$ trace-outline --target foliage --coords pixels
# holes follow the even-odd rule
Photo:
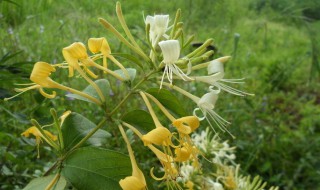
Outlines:
[[[183,30],[188,34],[197,33],[193,42],[203,42],[208,37],[214,37],[215,57],[236,53],[236,58],[230,60],[226,67],[226,76],[247,76],[245,88],[256,94],[254,98],[236,99],[228,95],[221,97],[216,111],[232,123],[230,130],[237,138],[230,140],[232,144],[237,146],[237,163],[241,164],[242,172],[259,176],[273,185],[280,185],[281,189],[313,189],[319,186],[319,119],[319,81],[317,69],[319,61],[318,46],[319,36],[317,32],[320,27],[316,12],[312,12],[318,6],[316,1],[251,1],[219,0],[210,2],[210,7],[207,1],[170,1],[152,2],[136,0],[132,1],[123,1],[123,7],[129,27],[135,37],[140,38],[144,34],[142,14],[165,13],[172,15],[177,8],[181,8],[183,12],[182,19],[187,27]],[[130,52],[116,39],[102,28],[97,21],[98,16],[107,17],[111,23],[115,23],[114,2],[106,1],[25,1],[0,1],[1,13],[0,19],[1,61],[1,98],[13,96],[13,83],[20,83],[28,77],[34,62],[41,60],[53,63],[62,62],[61,49],[74,41],[86,41],[88,36],[107,36],[110,45],[114,52],[125,52],[127,55],[113,55],[121,61],[140,62],[127,58]],[[75,100],[63,101],[67,98],[62,95],[58,99],[52,100],[45,99],[36,92],[31,91],[8,102],[1,102],[0,114],[1,138],[1,189],[22,189],[32,178],[42,176],[53,163],[49,163],[54,156],[52,149],[44,143],[40,146],[41,159],[36,159],[37,154],[34,146],[35,142],[20,135],[30,124],[30,118],[37,118],[40,124],[46,124],[52,122],[47,107],[56,107],[59,116],[66,110],[82,110],[81,114],[96,124],[102,118],[98,114],[101,108],[93,109],[91,104]],[[108,149],[116,147],[116,150],[126,153],[122,148],[124,144],[118,140],[120,135],[115,126],[103,126],[112,136],[103,147]],[[120,102],[120,97],[113,94],[126,94],[127,85],[111,85],[108,98],[112,102]],[[74,84],[76,89],[85,89],[86,85],[74,79],[61,80],[68,74],[57,70],[56,75],[57,82],[65,84]],[[132,99],[126,109],[120,108],[119,113],[128,113],[138,107],[142,109],[138,101]],[[148,158],[148,155],[143,155],[143,146],[134,141],[135,137],[131,136],[135,147],[139,147],[137,159]],[[189,91],[199,96],[199,89],[203,89],[203,85],[193,84]],[[189,114],[192,103],[184,102],[183,106]],[[301,16],[313,17],[313,21],[305,23]],[[151,161],[141,164],[142,169],[146,167]],[[224,138],[230,138],[230,135],[220,134]],[[184,96],[177,95],[179,100]],[[186,49],[193,50],[192,46]]]

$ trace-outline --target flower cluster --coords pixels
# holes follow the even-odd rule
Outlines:
[[[59,144],[56,143],[57,137],[44,129],[34,121],[35,126],[28,129],[22,135],[27,137],[32,133],[36,138],[36,143],[39,147],[42,138],[50,145],[59,150],[62,155],[61,162],[74,150],[78,148],[98,130],[106,120],[117,125],[126,145],[131,162],[132,174],[119,181],[120,187],[125,190],[140,190],[147,189],[146,179],[142,171],[139,167],[129,140],[124,129],[131,130],[143,143],[147,150],[153,153],[160,163],[161,168],[150,168],[150,176],[157,181],[164,181],[169,189],[182,189],[186,188],[190,190],[199,188],[204,189],[245,189],[253,183],[260,183],[258,178],[251,183],[250,178],[238,176],[239,168],[235,163],[234,147],[230,147],[227,141],[221,143],[218,139],[218,133],[212,136],[208,129],[199,131],[201,121],[207,121],[212,130],[216,133],[217,128],[232,135],[226,128],[229,122],[222,118],[215,110],[219,94],[226,92],[239,96],[254,95],[239,90],[227,85],[226,83],[236,84],[243,83],[243,79],[224,79],[224,64],[231,58],[228,56],[212,59],[213,51],[206,48],[213,42],[212,38],[206,41],[199,47],[189,53],[183,52],[193,40],[193,35],[186,42],[183,30],[183,25],[180,21],[181,11],[177,11],[175,18],[171,24],[169,15],[161,15],[147,16],[145,20],[146,38],[148,49],[144,50],[135,40],[128,27],[123,16],[120,3],[117,3],[117,16],[126,36],[122,35],[114,26],[104,19],[98,19],[102,25],[132,51],[136,56],[119,54],[141,67],[141,80],[135,83],[136,69],[128,68],[115,57],[106,38],[90,38],[86,45],[81,42],[75,42],[63,49],[62,54],[65,61],[58,64],[52,64],[44,62],[35,63],[30,79],[33,83],[25,85],[29,87],[14,89],[19,93],[8,100],[30,90],[37,89],[45,98],[56,98],[57,92],[47,93],[45,89],[59,89],[73,95],[79,99],[93,103],[102,108],[104,120],[93,131],[88,134],[68,152],[64,150],[60,126],[70,112],[65,113],[60,119],[55,118],[59,140]],[[155,127],[151,130],[144,133],[131,124],[115,114],[121,106],[125,104],[132,95],[138,95],[147,109]],[[152,82],[151,86],[157,85],[160,92],[165,87],[183,95],[188,98],[196,104],[192,114],[179,116],[171,110],[158,98],[147,91],[142,84]],[[129,92],[120,102],[116,102],[113,110],[107,102],[108,95],[96,79],[108,81],[110,77],[127,85]],[[69,77],[82,78],[88,83],[88,87],[82,91],[66,86],[55,81],[51,76],[58,69],[67,69]],[[199,82],[208,84],[201,97],[195,96],[186,90],[186,84],[192,82]],[[202,174],[202,159],[208,161],[218,169],[200,177],[194,178],[195,174]],[[207,75],[203,76],[196,75],[196,71],[200,69],[207,69]],[[116,70],[109,69],[111,63],[120,69]],[[160,172],[164,173],[160,177],[155,174]],[[198,186],[200,179],[202,186]]]

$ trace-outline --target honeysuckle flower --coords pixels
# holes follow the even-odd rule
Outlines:
[[[106,69],[107,67],[107,56],[111,54],[111,50],[109,45],[106,39],[104,38],[90,38],[88,41],[88,46],[90,51],[95,54],[99,52],[103,55],[103,65]]]
[[[199,119],[195,116],[187,116],[174,120],[176,121],[173,121],[172,125],[176,127],[179,133],[183,134],[188,135],[192,132],[196,130],[199,126],[200,124]]]
[[[179,58],[180,54],[180,45],[178,40],[165,40],[167,41],[163,41],[159,42],[159,45],[162,51],[163,55],[163,62],[165,65],[164,72],[161,80],[160,89],[162,86],[163,81],[164,79],[165,74],[166,75],[169,82],[170,82],[171,85],[173,81],[173,73],[179,77],[184,80],[193,80],[193,79],[187,76],[175,63]]]
[[[145,135],[143,135],[142,140],[143,141],[145,146],[149,145],[150,144],[160,145],[167,146],[172,144],[171,140],[172,134],[167,128],[163,127],[157,127],[149,132]]]
[[[21,135],[28,138],[31,134],[32,135],[35,137],[38,153],[38,158],[40,157],[39,146],[40,148],[41,139],[44,139],[47,143],[51,145],[51,142],[46,138],[49,138],[54,141],[58,140],[57,139],[57,136],[53,135],[53,134],[46,130],[43,130],[44,134],[45,132],[46,137],[42,134],[41,133],[37,127],[33,126],[32,126],[22,133]]]
[[[189,160],[191,153],[187,148],[182,146],[183,147],[179,147],[175,149],[175,153],[176,157],[173,159],[178,162],[183,162]]]
[[[105,73],[109,73],[116,77],[117,78],[119,78],[120,77],[114,74],[117,74],[111,71],[112,70],[107,69],[107,58],[108,58],[120,68],[123,72],[126,77],[126,81],[130,79],[130,76],[128,72],[120,62],[111,55],[111,50],[109,45],[107,41],[104,37],[101,38],[90,38],[88,41],[89,50],[93,53],[95,54],[99,52],[101,52],[101,53],[103,57],[103,69],[98,65],[95,63],[91,61],[87,62],[88,65],[90,66],[94,66],[98,68],[103,70]],[[86,62],[84,62],[85,63],[86,65]]]
[[[169,146],[169,145],[173,146],[171,139],[172,135],[170,131],[161,124],[152,107],[149,101],[144,92],[140,92],[140,94],[144,101],[148,109],[155,124],[156,128],[149,132],[145,135],[143,135],[142,139],[144,143],[146,146],[150,144],[151,143],[158,145],[160,145]]]
[[[169,15],[159,15],[149,16],[149,14],[146,18],[145,22],[146,24],[150,24],[150,31],[149,35],[153,48],[156,44],[165,33],[167,31],[169,22]]]
[[[86,75],[84,71],[80,68],[79,61],[83,63],[85,65],[90,65],[95,63],[88,56],[86,48],[84,44],[80,42],[76,42],[67,47],[63,48],[62,53],[66,61],[69,65],[69,77],[73,76],[74,74],[73,68],[74,69],[76,69],[79,73],[88,83],[92,85],[98,94],[103,103],[104,101],[105,103],[105,98],[100,88]],[[87,73],[89,70],[87,67],[86,69]],[[89,72],[89,74],[94,74],[91,72]]]
[[[197,148],[207,157],[213,159],[211,160],[213,163],[224,164],[235,164],[234,159],[235,161],[235,147],[230,147],[230,146],[227,141],[221,142],[220,142],[217,134],[213,135],[210,132],[208,127],[206,130],[201,131],[201,133],[195,133],[190,137],[192,137],[192,141]]]
[[[8,100],[13,98],[27,91],[35,89],[38,89],[39,91],[44,97],[49,98],[53,98],[56,96],[56,92],[54,91],[50,94],[46,93],[43,88],[54,88],[63,90],[77,94],[82,96],[94,102],[99,105],[101,105],[101,102],[97,99],[87,94],[82,92],[63,85],[56,82],[50,78],[51,72],[55,72],[55,68],[50,64],[45,62],[36,62],[34,66],[32,72],[30,76],[30,80],[35,83],[25,84],[22,85],[29,85],[29,87],[23,88],[15,88],[15,91],[20,92],[12,97],[4,99]]]
[[[229,86],[223,83],[227,83],[238,84],[243,83],[244,78],[240,79],[223,79],[223,78],[225,74],[224,69],[224,63],[228,61],[230,58],[230,56],[226,56],[211,61],[207,66],[208,76],[197,76],[193,77],[191,75],[190,78],[192,78],[196,81],[204,82],[209,84],[211,89],[216,88],[219,90],[223,90],[232,94],[240,96],[250,95],[254,95],[253,94],[247,93],[234,88]]]
[[[165,82],[162,84],[177,91],[186,96],[192,100],[196,103],[198,107],[194,109],[193,114],[194,116],[198,117],[199,121],[206,119],[213,130],[215,131],[215,130],[212,124],[212,120],[224,133],[226,131],[231,135],[227,129],[226,130],[226,125],[230,123],[217,114],[214,110],[216,101],[217,101],[219,91],[215,90],[211,90],[200,98],[178,87]],[[203,114],[200,117],[197,113],[199,111]]]
[[[174,158],[173,157],[170,149],[168,148],[166,153],[165,153],[161,151],[157,148],[151,144],[147,144],[148,148],[154,153],[160,162],[162,166],[165,173],[164,174],[162,177],[156,177],[153,173],[154,168],[151,168],[150,173],[153,178],[157,180],[161,180],[165,179],[170,180],[175,180],[178,176],[179,174],[178,169],[174,162]],[[143,135],[134,127],[124,122],[122,124],[130,129],[141,139],[143,138]]]
[[[207,189],[216,190],[224,190],[223,185],[218,182],[214,181],[210,178],[206,177],[204,181],[205,181],[205,185]]]
[[[121,179],[119,182],[120,185],[123,190],[141,190],[146,189],[146,183],[144,175],[137,165],[133,151],[128,138],[127,137],[122,127],[123,126],[119,126],[120,131],[127,145],[128,153],[129,151],[129,156],[131,161],[132,169],[132,176],[129,176],[124,179]]]

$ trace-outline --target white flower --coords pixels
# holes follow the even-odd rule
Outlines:
[[[217,134],[213,135],[209,132],[209,128],[208,127],[205,131],[201,131],[201,134],[195,133],[192,136],[192,142],[193,140],[195,146],[199,148],[205,155],[208,159],[215,163],[222,164],[228,164],[230,163],[235,164],[234,159],[235,161],[235,156],[234,151],[235,153],[235,147],[230,147],[230,146],[227,141],[221,142],[220,142]]]
[[[179,58],[180,54],[180,45],[178,40],[165,40],[167,41],[163,41],[159,42],[159,45],[162,51],[163,55],[163,62],[165,65],[165,67],[164,72],[161,81],[160,89],[162,86],[163,80],[165,75],[166,75],[168,80],[169,80],[170,84],[172,84],[173,78],[173,73],[181,78],[181,79],[186,80],[193,80],[187,76],[175,63]]]
[[[211,127],[215,131],[211,123],[212,120],[224,133],[225,131],[230,132],[226,129],[226,125],[230,123],[217,114],[214,110],[216,102],[218,98],[218,95],[219,91],[213,90],[211,90],[211,91],[205,94],[196,102],[198,106],[198,108],[195,108],[193,112],[193,114],[199,118],[199,120],[203,120],[206,119]],[[203,115],[202,117],[197,115],[197,111],[201,111]]]
[[[181,182],[187,182],[189,179],[190,181],[190,179],[192,175],[195,171],[196,169],[191,165],[188,164],[190,163],[183,163],[180,168],[181,180]]]
[[[207,83],[211,85],[211,89],[216,88],[219,90],[223,90],[232,94],[240,96],[250,95],[254,95],[253,94],[247,93],[234,88],[229,86],[223,83],[231,83],[238,84],[243,83],[244,78],[240,79],[223,79],[224,75],[224,62],[225,62],[231,57],[227,56],[226,57],[222,57],[218,59],[214,60],[210,62],[207,68],[208,74],[210,76],[190,77],[193,78],[197,81],[199,81]]]
[[[223,185],[218,182],[216,182],[209,178],[205,178],[206,186],[207,187],[209,188],[207,189],[216,190],[224,190]]]
[[[200,98],[176,86],[172,86],[172,84],[169,84],[165,82],[161,82],[161,86],[163,83],[164,85],[174,89],[175,90],[186,96],[192,100],[197,104],[198,108],[194,108],[193,115],[194,115],[200,119],[198,120],[202,120],[206,119],[208,122],[211,128],[215,131],[211,121],[218,125],[219,128],[224,132],[226,131],[232,136],[228,130],[226,129],[226,125],[230,123],[217,114],[214,110],[216,101],[217,101],[218,97],[219,90],[214,90],[210,89],[210,92],[209,92],[205,94]],[[202,112],[202,117],[197,114],[198,110]]]
[[[145,22],[146,24],[150,24],[150,41],[151,41],[153,46],[156,44],[165,33],[167,31],[169,22],[169,15],[161,15],[149,16],[149,14],[146,18]]]

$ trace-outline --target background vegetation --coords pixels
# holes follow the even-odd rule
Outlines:
[[[232,55],[233,59],[227,63],[227,77],[234,78],[246,77],[245,91],[256,93],[255,97],[235,98],[228,95],[221,97],[218,103],[218,112],[232,123],[230,130],[237,138],[235,139],[223,134],[223,138],[229,138],[232,145],[237,146],[237,162],[241,164],[243,172],[253,175],[260,175],[272,185],[278,185],[283,189],[316,189],[320,187],[320,86],[319,82],[320,64],[320,20],[320,2],[316,0],[301,1],[297,0],[196,0],[179,0],[175,1],[165,0],[154,1],[138,0],[121,0],[122,7],[130,27],[143,44],[144,24],[143,15],[164,13],[173,16],[179,7],[182,11],[186,34],[198,34],[193,42],[201,42],[210,37],[214,38],[216,51],[215,56]],[[62,60],[61,49],[75,41],[85,42],[90,37],[106,36],[114,52],[123,51],[120,42],[104,30],[97,21],[97,17],[103,17],[116,24],[115,9],[115,0],[68,1],[64,0],[27,0],[0,0],[0,7],[0,118],[0,189],[21,189],[33,178],[41,175],[48,169],[51,156],[49,147],[42,146],[41,159],[36,159],[36,151],[33,141],[19,135],[30,125],[29,121],[32,117],[45,122],[50,117],[48,108],[54,106],[60,113],[66,109],[81,110],[85,116],[95,121],[93,109],[72,101],[66,103],[59,100],[46,100],[36,92],[29,92],[9,102],[4,102],[2,98],[14,95],[14,83],[22,83],[27,81],[34,62],[41,60],[46,62],[57,63]],[[184,105],[191,110],[192,106]]]

